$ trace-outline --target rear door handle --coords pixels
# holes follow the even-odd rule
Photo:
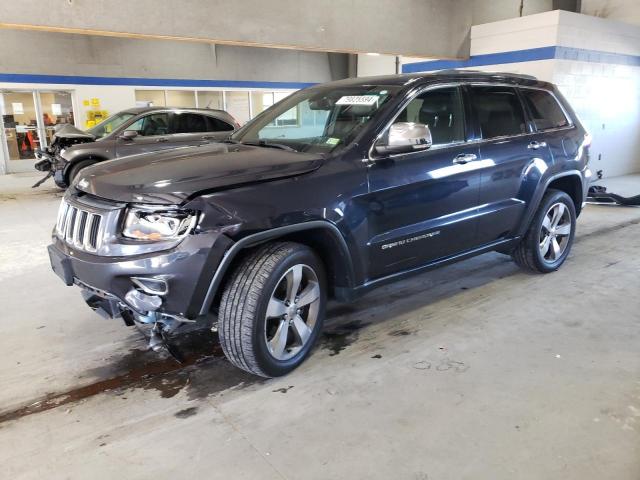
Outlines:
[[[214,136],[208,136],[206,135],[201,137],[202,140],[211,140],[215,138]]]
[[[164,137],[161,137],[157,139],[156,142],[167,142],[168,140],[168,139]]]
[[[536,150],[542,147],[546,147],[547,145],[548,144],[544,141],[540,142],[536,141],[533,141],[528,144],[527,148],[530,149]]]
[[[464,164],[477,160],[477,156],[474,154],[459,154],[453,159],[453,163],[456,164]]]

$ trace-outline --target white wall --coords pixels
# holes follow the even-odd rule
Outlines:
[[[473,0],[472,9],[472,15],[473,25],[477,25],[507,19],[518,17],[520,16],[520,1],[516,0]],[[525,16],[552,10],[553,4],[553,0],[524,0],[522,15]]]
[[[507,72],[529,74],[556,84],[569,101],[593,137],[592,154],[592,170],[602,170],[605,176],[611,177],[640,171],[640,56],[640,26],[591,16],[562,11],[552,11],[534,15],[475,26],[471,29],[471,61],[481,59],[482,55],[506,53],[515,51],[550,47],[553,52],[551,58],[533,61],[474,66],[473,70]],[[420,68],[426,71],[432,70],[427,64]]]
[[[606,176],[613,176],[640,171],[640,93],[640,65],[633,66],[604,62],[555,59],[554,64],[554,75],[553,80],[568,99],[593,137],[592,158],[592,170],[602,169]],[[640,27],[589,16],[561,12],[559,19],[558,39],[561,46],[629,55],[640,60]]]
[[[599,17],[611,19],[633,24],[640,25],[640,2],[637,0],[581,0],[581,13]]]
[[[396,56],[388,55],[381,55],[359,54],[357,57],[357,77],[364,77],[382,75],[391,75],[396,73]]]

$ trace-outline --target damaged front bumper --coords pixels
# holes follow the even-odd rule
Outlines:
[[[47,172],[46,176],[31,187],[36,188],[46,181],[49,177],[54,177],[54,181],[56,185],[62,188],[66,188],[67,186],[64,177],[64,172],[67,162],[60,156],[44,150],[38,149],[35,152],[35,156],[37,161],[35,165],[35,170]]]
[[[53,242],[48,248],[52,270],[69,286],[74,285],[81,288],[84,300],[95,312],[106,318],[120,318],[130,325],[135,321],[143,323],[154,323],[159,320],[192,321],[198,317],[215,271],[225,252],[233,242],[223,234],[211,232],[189,236],[173,249],[128,257],[111,257],[99,256],[75,249],[60,240],[54,235]]]

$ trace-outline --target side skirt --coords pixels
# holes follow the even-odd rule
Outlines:
[[[465,252],[437,260],[424,265],[368,281],[364,284],[353,288],[335,288],[335,299],[342,302],[347,302],[354,301],[375,288],[415,275],[457,262],[492,251],[506,252],[517,245],[521,237],[515,237],[513,238],[499,240]]]

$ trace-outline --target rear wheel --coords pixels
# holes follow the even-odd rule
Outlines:
[[[565,261],[570,251],[574,239],[576,220],[575,207],[573,201],[565,192],[551,189],[545,193],[529,229],[520,243],[512,254],[514,261],[520,266],[525,269],[541,273],[547,273],[557,270]]]
[[[220,341],[225,354],[234,365],[256,375],[274,377],[287,374],[303,362],[312,350],[322,328],[326,299],[326,281],[323,265],[313,251],[304,245],[287,242],[266,245],[247,257],[237,268],[223,291],[219,311],[218,329]]]

